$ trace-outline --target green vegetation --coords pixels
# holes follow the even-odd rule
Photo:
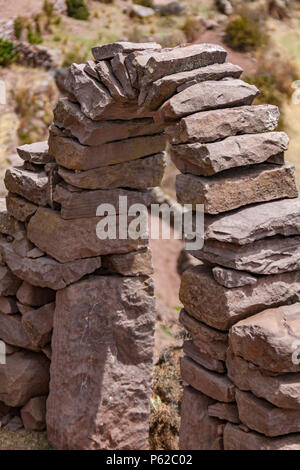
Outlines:
[[[11,41],[7,41],[0,38],[0,66],[6,66],[10,64],[15,60],[16,56],[13,43]]]
[[[14,33],[16,38],[19,39],[20,39],[23,31],[26,25],[26,19],[20,16],[18,16],[14,21]]]
[[[43,41],[40,30],[38,27],[33,30],[31,25],[28,25],[27,28],[27,39],[30,44],[35,45],[41,44]]]
[[[225,41],[228,45],[234,49],[243,52],[253,51],[267,43],[267,36],[260,26],[259,24],[255,23],[252,19],[245,16],[239,16],[231,19],[228,23],[225,30]]]
[[[66,0],[68,17],[69,16],[79,20],[88,20],[89,16],[89,11],[84,1],[85,0]]]

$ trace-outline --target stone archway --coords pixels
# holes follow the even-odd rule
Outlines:
[[[8,380],[20,363],[27,367],[32,363],[47,374],[49,367],[43,354],[49,356],[49,335],[54,314],[49,397],[47,401],[47,433],[54,446],[61,449],[142,449],[147,447],[155,311],[151,259],[147,240],[122,237],[100,239],[97,232],[103,213],[96,212],[100,204],[113,204],[118,210],[110,219],[119,229],[128,208],[119,206],[120,197],[127,197],[127,203],[152,204],[147,188],[159,185],[164,173],[166,134],[170,142],[172,159],[181,172],[177,179],[177,197],[181,204],[203,204],[206,216],[204,248],[192,254],[207,264],[187,271],[182,278],[181,299],[185,307],[180,319],[193,338],[185,344],[182,374],[186,386],[182,413],[181,448],[233,448],[250,445],[244,438],[240,422],[248,427],[253,448],[299,446],[298,393],[282,392],[287,379],[276,374],[299,372],[299,366],[288,361],[293,335],[289,332],[283,346],[280,332],[270,328],[270,318],[289,324],[289,331],[293,330],[298,305],[267,311],[257,316],[258,311],[299,301],[299,221],[299,202],[293,167],[284,163],[283,153],[287,146],[286,134],[275,132],[279,115],[275,106],[250,106],[259,90],[239,79],[242,69],[226,61],[226,51],[219,46],[200,44],[162,50],[159,44],[133,44],[124,42],[93,48],[94,61],[71,65],[66,81],[67,96],[57,105],[48,145],[38,143],[18,149],[25,166],[8,170],[4,181],[8,190],[7,211],[2,213],[2,251],[6,266],[4,278],[11,288],[1,293],[16,297],[24,317],[17,314],[8,319],[0,337],[8,343],[31,351],[17,351],[11,356],[9,368],[0,371]],[[33,373],[34,390],[19,385],[20,397],[14,404],[28,411],[33,396],[46,395],[47,378],[39,382]],[[260,348],[271,362],[253,355],[253,348]],[[248,408],[259,407],[260,422],[254,419]],[[268,425],[275,415],[278,435]],[[7,332],[14,329],[20,337],[17,342]],[[251,332],[260,328],[264,331],[264,338]],[[285,353],[273,352],[275,342]],[[249,381],[241,380],[246,370]],[[28,305],[38,307],[34,311],[26,309]],[[225,363],[230,338],[230,352]]]

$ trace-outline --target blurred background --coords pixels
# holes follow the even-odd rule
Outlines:
[[[185,43],[218,43],[228,50],[228,60],[244,68],[243,79],[256,85],[261,91],[261,95],[255,100],[255,104],[266,103],[278,105],[281,111],[280,129],[287,132],[291,140],[287,157],[296,167],[298,182],[300,182],[300,80],[300,36],[300,0],[48,0],[0,0],[0,78],[6,85],[6,104],[0,104],[0,196],[6,195],[3,180],[6,167],[18,163],[15,148],[19,145],[47,139],[49,126],[53,118],[52,111],[59,97],[63,95],[63,82],[67,67],[73,62],[82,63],[91,57],[91,47],[120,40],[138,42],[155,41],[161,43],[163,47],[172,47]],[[184,334],[177,321],[180,304],[178,297],[180,272],[189,265],[180,240],[151,240],[158,307],[156,334],[154,378],[150,438],[150,447],[156,449],[177,449],[181,392],[178,365],[178,356],[181,352],[182,338]],[[42,433],[19,432],[18,436],[0,431],[0,449],[32,448],[37,449],[50,448]],[[163,184],[163,197],[175,198],[174,185],[176,170],[169,161]]]

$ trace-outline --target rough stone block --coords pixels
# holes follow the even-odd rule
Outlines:
[[[250,204],[284,198],[293,198],[298,196],[298,191],[295,176],[295,170],[293,165],[289,163],[281,166],[272,164],[263,164],[257,165],[253,165],[248,168],[243,168],[231,169],[209,178],[185,174],[176,175],[176,192],[178,201],[182,204],[193,204],[194,208],[198,204],[204,204],[204,213],[213,214],[229,211]]]
[[[81,172],[75,172],[62,168],[59,169],[59,174],[64,181],[76,187],[84,189],[113,189],[119,187],[137,189],[145,189],[151,187],[159,186],[163,178],[166,161],[164,152],[140,159],[109,166]]]
[[[34,204],[21,197],[11,193],[6,196],[6,204],[8,213],[12,216],[19,221],[23,222],[27,222],[37,209],[37,206]]]
[[[277,275],[262,276],[258,278],[256,286],[251,285],[229,289],[222,286],[214,280],[210,269],[206,266],[201,265],[185,271],[182,276],[182,281],[180,291],[180,299],[188,313],[196,319],[209,325],[213,328],[223,330],[227,330],[235,323],[244,318],[248,317],[268,308],[295,302],[300,300],[300,271],[289,272]]]
[[[53,324],[53,319],[55,307],[55,302],[47,304],[37,309],[32,310],[25,313],[22,317],[22,324],[23,328],[33,344],[38,348],[42,348],[51,341],[52,332]]]
[[[296,303],[291,305],[286,305],[281,307],[265,310],[255,315],[241,321],[232,327],[230,334],[230,343],[233,353],[242,357],[247,361],[252,362],[262,368],[279,374],[290,372],[300,372],[300,364],[298,364],[299,347],[297,340],[299,330],[300,316],[300,303]]]
[[[213,404],[208,406],[208,415],[216,418],[234,423],[240,423],[240,421],[236,404],[230,403],[215,403]]]
[[[119,255],[110,255],[103,257],[102,262],[103,268],[111,272],[120,274],[126,276],[151,275],[153,274],[153,269],[151,252],[149,248],[145,248],[145,249],[135,252]]]
[[[23,169],[22,167],[13,167],[8,169],[7,169],[4,180],[5,185],[8,191],[17,194],[34,203],[38,205],[43,206],[47,205],[47,197],[48,177],[44,171],[41,171],[37,173]]]
[[[50,393],[47,404],[47,431],[49,440],[57,449],[144,449],[148,447],[148,431],[154,328],[155,311],[153,287],[151,280],[143,278],[129,278],[117,276],[90,276],[89,278],[67,287],[57,293],[52,342],[53,352],[51,367]],[[85,347],[78,347],[79,342]]]
[[[6,364],[0,366],[0,399],[7,405],[15,407],[19,407],[24,405],[33,397],[43,395],[47,395],[49,390],[49,361],[44,355],[28,351],[20,351],[6,357]]]
[[[55,292],[49,288],[45,288],[34,286],[25,281],[23,281],[16,294],[17,298],[21,303],[34,307],[39,307],[45,304],[53,302],[55,299]]]
[[[106,59],[110,59],[119,53],[128,54],[134,51],[154,50],[161,51],[161,45],[155,42],[137,43],[131,42],[121,41],[101,46],[97,46],[92,48],[92,53],[95,60],[98,61]]]
[[[235,385],[228,379],[226,375],[222,375],[208,370],[202,367],[191,359],[185,356],[181,360],[181,374],[182,380],[190,385],[195,389],[216,400],[223,402],[235,402]]]
[[[41,396],[35,397],[30,399],[28,403],[21,409],[21,416],[24,426],[25,430],[36,431],[43,431],[46,426],[46,404],[47,396]]]
[[[257,284],[257,278],[253,276],[246,272],[240,271],[224,268],[220,266],[215,266],[212,270],[213,276],[216,281],[221,285],[225,287],[230,288],[240,287],[248,285],[253,285]]]
[[[34,164],[43,165],[52,161],[53,161],[53,156],[49,154],[48,141],[43,141],[41,142],[36,142],[31,144],[27,144],[16,148],[17,149],[18,154],[24,161],[29,162]]]
[[[179,439],[179,446],[180,450],[223,450],[223,425],[218,419],[210,417],[208,414],[208,406],[214,402],[212,399],[195,390],[191,387],[185,387],[184,390],[183,401],[181,409],[181,423]]]
[[[226,372],[226,370],[224,362],[213,358],[210,356],[203,353],[194,345],[193,341],[185,341],[183,345],[183,349],[184,353],[194,361],[202,366],[207,369],[215,372],[222,373]]]

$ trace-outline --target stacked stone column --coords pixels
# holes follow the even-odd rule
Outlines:
[[[158,116],[166,121],[181,119],[166,129],[171,141],[171,157],[181,173],[176,177],[177,200],[183,204],[203,205],[205,214],[204,245],[202,249],[189,252],[202,264],[184,272],[179,296],[184,306],[179,319],[192,338],[184,344],[184,356],[181,362],[182,378],[185,384],[180,435],[180,449],[224,449],[228,450],[300,449],[300,368],[298,356],[300,333],[300,274],[300,203],[293,165],[284,161],[284,153],[288,145],[288,138],[284,132],[275,132],[279,115],[275,106],[249,106],[254,96],[244,98],[250,89],[238,79],[193,85],[175,95],[160,108]]]

